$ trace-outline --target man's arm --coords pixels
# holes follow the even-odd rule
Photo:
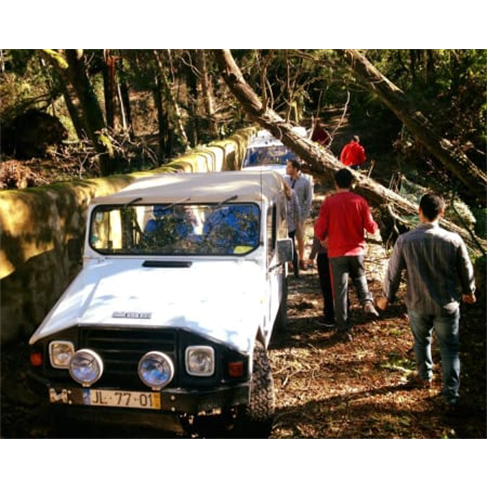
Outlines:
[[[384,296],[377,301],[377,305],[379,309],[384,310],[387,308],[388,303],[392,303],[394,300],[400,284],[402,276],[402,272],[405,268],[405,263],[401,249],[401,237],[400,237],[394,247],[392,255],[389,261],[384,283]]]
[[[366,159],[366,155],[365,150],[363,146],[360,146],[360,153],[359,157],[362,165],[363,164],[364,164],[367,158]]]
[[[363,213],[363,217],[364,227],[367,232],[371,234],[375,234],[376,233],[378,229],[378,225],[374,220],[371,213],[369,206],[365,200],[364,202]]]
[[[461,239],[457,254],[457,271],[460,279],[462,290],[462,301],[465,303],[472,304],[476,302],[476,298],[475,294],[476,288],[475,283],[474,270],[465,244]]]
[[[306,201],[304,206],[305,208],[305,212],[304,218],[308,217],[310,215],[312,206],[313,195],[313,191],[312,184],[309,179],[306,179],[307,183],[306,190]]]
[[[318,216],[315,223],[314,228],[314,233],[319,241],[323,241],[327,234],[328,226],[328,222],[325,204],[326,201],[325,198],[321,205]]]

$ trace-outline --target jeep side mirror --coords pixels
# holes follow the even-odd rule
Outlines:
[[[292,261],[293,257],[293,242],[291,238],[286,238],[277,240],[277,244],[278,258],[279,262],[284,263],[290,261]]]

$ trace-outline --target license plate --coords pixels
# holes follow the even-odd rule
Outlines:
[[[83,389],[82,401],[83,405],[131,408],[148,409],[161,409],[160,394],[153,392],[137,392],[129,391],[109,390]]]

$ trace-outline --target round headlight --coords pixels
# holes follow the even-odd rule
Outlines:
[[[93,351],[88,349],[80,349],[74,354],[70,362],[69,371],[72,378],[83,386],[87,387],[90,386],[101,378],[103,371],[103,363],[99,355]]]
[[[167,355],[158,351],[152,351],[147,353],[140,359],[138,367],[138,373],[141,380],[145,385],[157,390],[162,388],[170,382],[174,375],[174,368],[173,363]]]

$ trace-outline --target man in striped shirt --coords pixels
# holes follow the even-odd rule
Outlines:
[[[440,348],[443,376],[442,395],[448,406],[455,406],[459,398],[460,375],[459,340],[460,302],[476,303],[474,273],[465,244],[458,234],[444,230],[439,225],[439,219],[443,217],[445,205],[443,198],[430,192],[422,197],[419,208],[420,225],[415,229],[400,236],[397,240],[389,263],[384,286],[385,296],[378,300],[378,306],[382,311],[387,308],[388,303],[393,302],[399,287],[403,270],[407,275],[407,287],[406,304],[411,328],[414,340],[414,349],[417,371],[413,381],[417,386],[428,386],[433,378],[433,364],[431,351],[432,335],[434,331]]]

